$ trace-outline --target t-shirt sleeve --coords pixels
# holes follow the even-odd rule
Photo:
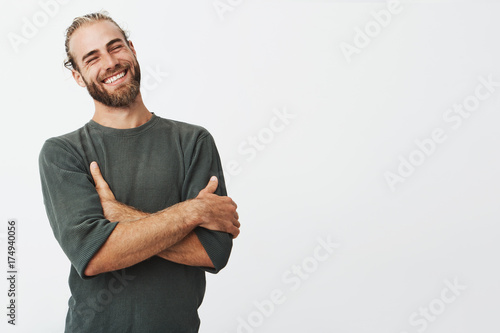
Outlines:
[[[211,176],[215,175],[218,179],[218,187],[214,193],[221,196],[226,196],[227,194],[221,162],[213,137],[205,129],[197,140],[195,145],[190,163],[186,173],[182,191],[184,201],[196,197],[201,190],[206,187]],[[232,249],[232,235],[224,232],[210,230],[200,227],[198,227],[194,230],[200,241],[214,265],[214,268],[199,267],[210,273],[216,273],[226,266]]]
[[[54,234],[62,249],[82,279],[90,279],[84,272],[90,260],[105,242],[117,224],[104,218],[101,203],[88,168],[76,152],[59,140],[55,139],[50,139],[45,142],[39,156],[39,167],[43,197],[48,218]]]

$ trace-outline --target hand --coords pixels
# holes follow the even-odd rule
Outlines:
[[[115,197],[109,186],[102,176],[100,169],[97,163],[98,162],[93,161],[90,165],[90,169],[93,179],[95,183],[96,189],[99,195],[101,202],[106,201],[116,201]]]
[[[213,176],[205,188],[201,190],[195,200],[199,205],[198,213],[202,221],[198,226],[211,230],[227,232],[233,235],[233,238],[236,238],[240,232],[240,225],[238,213],[236,212],[237,207],[236,203],[230,198],[226,196],[219,196],[214,193],[218,185],[217,177]]]
[[[99,167],[95,161],[90,164],[90,170],[95,183],[97,193],[98,193],[101,203],[103,209],[104,217],[112,222],[123,222],[136,220],[143,217],[146,217],[148,214],[126,205],[117,201],[107,182],[104,180]]]

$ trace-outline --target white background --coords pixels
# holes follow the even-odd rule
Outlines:
[[[8,218],[19,220],[17,252],[18,268],[17,327],[6,324],[7,285],[5,277],[0,284],[0,332],[62,332],[67,308],[69,263],[52,234],[43,206],[38,169],[38,154],[45,139],[81,128],[93,115],[93,104],[85,89],[78,87],[62,64],[64,57],[64,31],[75,16],[104,9],[130,32],[148,88],[145,92],[145,105],[159,116],[202,125],[214,135],[224,165],[237,162],[238,168],[226,169],[229,195],[238,203],[242,226],[227,267],[217,275],[207,275],[207,292],[200,310],[202,332],[345,332],[349,333],[494,332],[499,330],[500,295],[498,257],[500,248],[499,199],[500,87],[497,83],[457,129],[443,118],[454,104],[473,103],[476,89],[486,94],[479,77],[500,83],[500,3],[481,1],[440,1],[404,2],[381,29],[373,15],[388,8],[384,1],[358,2],[327,1],[223,0],[231,9],[219,14],[212,0],[184,1],[74,1],[53,6],[50,17],[41,6],[51,0],[0,0],[1,134],[0,264],[6,276],[6,234]],[[401,160],[412,157],[420,164],[392,190],[385,177],[387,171],[397,175]],[[425,156],[414,141],[427,142],[437,128],[447,140],[427,146],[431,152]],[[12,43],[13,36],[23,37],[23,26],[36,21],[40,27],[20,44]],[[340,244],[331,254],[319,248],[318,238]],[[373,27],[368,45],[359,44],[359,31]],[[355,46],[363,45],[349,58],[341,51],[342,42]],[[251,148],[249,136],[265,141],[251,154],[240,150]],[[272,122],[276,111],[294,115],[287,122]],[[281,293],[278,304],[271,305],[271,293]],[[279,126],[280,131],[270,131],[270,122]],[[448,285],[456,283],[462,288],[452,291]],[[292,273],[293,266],[300,267],[302,274]]]

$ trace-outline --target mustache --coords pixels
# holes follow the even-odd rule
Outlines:
[[[124,70],[129,70],[131,66],[127,64],[125,65],[118,64],[115,68],[108,70],[99,78],[99,81],[102,81]]]

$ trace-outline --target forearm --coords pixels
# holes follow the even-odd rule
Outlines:
[[[239,233],[239,224],[235,201],[228,197],[223,197],[213,194],[218,185],[217,178],[212,177],[206,187],[200,191],[197,197],[177,204],[157,213],[149,214],[118,202],[108,185],[103,178],[97,163],[91,162],[91,171],[101,203],[104,217],[112,222],[118,222],[102,246],[92,258],[85,269],[84,274],[90,276],[131,266],[160,253],[181,241],[195,228],[199,226],[207,229],[229,233],[236,237]],[[182,243],[162,255],[164,259],[209,267],[213,266],[197,236],[189,237]]]
[[[156,255],[162,258],[173,262],[190,266],[209,267],[214,268],[213,264],[205,249],[194,232],[192,230],[188,235],[178,242],[157,254]],[[118,203],[120,208],[113,211],[113,216],[109,217],[110,221],[133,221],[152,215],[138,210],[133,207],[120,203]]]
[[[137,220],[147,217],[153,214],[144,212],[135,208],[114,200],[108,201],[103,204],[103,209],[105,217],[111,222],[129,222]]]
[[[203,246],[194,232],[192,231],[185,237],[183,239],[157,254],[161,258],[177,263],[192,266],[208,267],[213,268],[213,264]],[[152,215],[141,211],[133,207],[115,201],[113,208],[108,210],[108,214],[106,217],[112,222],[117,221],[124,222],[137,220]]]
[[[190,212],[187,202],[182,202],[157,213],[151,214],[140,212],[143,217],[135,220],[118,222],[115,228],[104,244],[100,249],[93,257],[85,270],[85,275],[91,276],[110,271],[117,270],[131,266],[151,257],[170,247],[186,237],[197,225],[195,219]]]
[[[157,254],[159,257],[173,262],[190,266],[206,267],[215,268],[211,260],[203,246],[199,240],[195,232],[191,231],[185,238],[173,245]]]

